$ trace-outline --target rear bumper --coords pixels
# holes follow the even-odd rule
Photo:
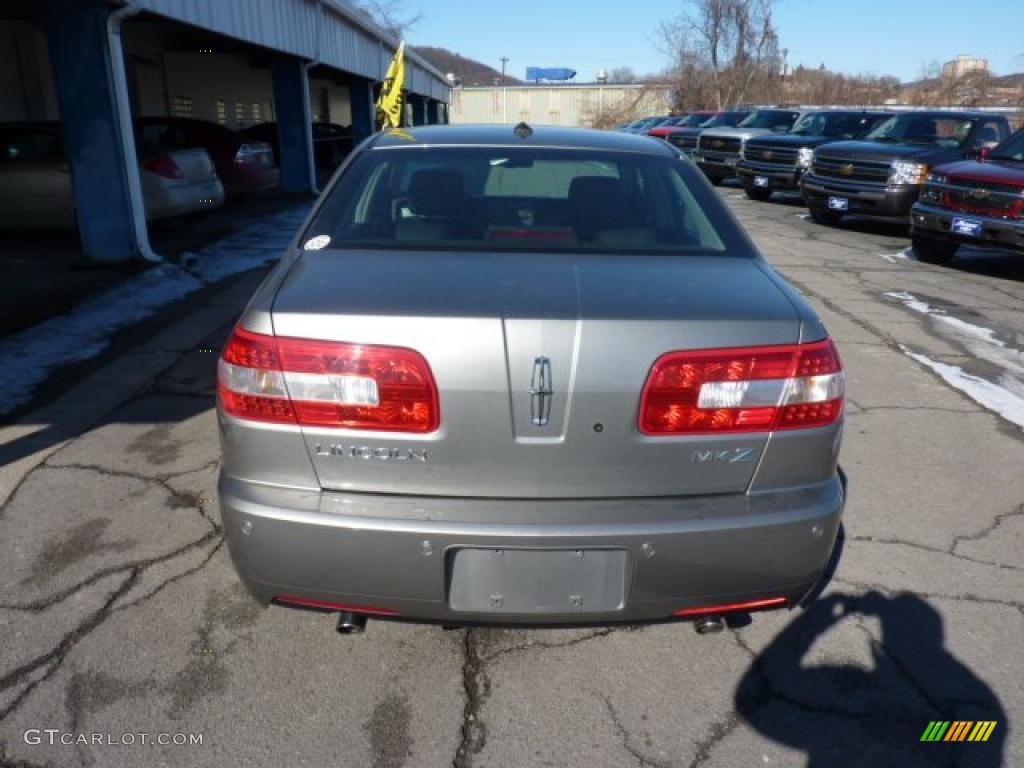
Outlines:
[[[805,202],[809,205],[827,207],[829,197],[840,197],[849,200],[847,213],[887,217],[907,217],[921,189],[917,186],[886,186],[839,181],[818,176],[812,173],[807,173],[801,179],[800,186]]]
[[[965,244],[986,245],[996,247],[1009,248],[1024,251],[1024,221],[1003,219],[953,211],[920,202],[912,206],[910,219],[912,233]],[[981,233],[978,237],[956,235],[951,232],[951,225],[954,217],[962,218],[980,222],[982,226]]]
[[[768,189],[775,190],[798,190],[802,171],[794,167],[781,167],[757,163],[741,159],[736,165],[735,169],[737,177],[744,188],[751,188],[755,186],[753,181],[755,177],[764,177],[769,180]]]
[[[292,490],[241,482],[221,473],[220,496],[227,541],[237,572],[250,591],[265,604],[280,595],[382,609],[404,618],[428,621],[542,624],[601,623],[660,620],[681,609],[783,596],[795,605],[817,584],[832,554],[844,502],[844,489],[837,475],[826,483],[798,490],[749,495],[682,498],[542,501],[432,498]],[[454,554],[462,548],[554,550],[614,550],[626,552],[624,600],[617,609],[594,613],[574,606],[556,579],[550,585],[554,609],[525,613],[455,611],[449,604]]]
[[[188,214],[215,208],[223,204],[225,199],[225,190],[220,180],[213,179],[207,181],[181,186],[170,186],[148,191],[145,196],[147,219],[154,220]]]

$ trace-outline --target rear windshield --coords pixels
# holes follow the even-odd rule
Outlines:
[[[701,127],[733,127],[747,118],[751,114],[748,112],[727,112],[718,114],[701,124]]]
[[[641,153],[575,149],[484,147],[416,147],[375,148],[361,153],[332,187],[301,241],[304,248],[463,249],[499,251],[557,250],[562,251],[706,254],[747,253],[733,223],[714,194],[689,163],[679,158]]]
[[[680,119],[680,120],[676,125],[683,127],[698,127],[708,122],[713,116],[705,114],[700,114],[694,113]]]
[[[964,146],[975,120],[952,116],[923,113],[904,113],[892,117],[879,125],[866,135],[866,139],[884,142],[897,142],[931,144],[947,147],[959,147]]]
[[[1024,130],[1021,130],[1011,136],[1000,144],[992,151],[991,158],[996,159],[1020,162],[1024,162]]]
[[[776,131],[784,130],[788,132],[799,115],[798,112],[767,110],[762,110],[753,113],[739,123],[738,127],[745,128],[770,129]]]
[[[806,115],[795,124],[791,133],[797,135],[853,138],[861,135],[880,120],[879,116],[862,113],[814,112]]]

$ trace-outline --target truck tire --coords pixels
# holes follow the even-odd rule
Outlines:
[[[816,205],[808,205],[809,214],[816,223],[829,226],[836,226],[841,220],[844,214]]]
[[[921,262],[936,264],[944,264],[950,261],[957,251],[958,243],[915,234],[911,238],[913,251]]]

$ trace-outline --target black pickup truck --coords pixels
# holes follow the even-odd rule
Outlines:
[[[751,138],[745,144],[735,171],[748,197],[755,200],[768,200],[775,191],[798,190],[800,178],[810,166],[814,148],[829,142],[862,137],[892,113],[832,109],[806,113],[793,127],[790,133]]]
[[[815,150],[810,170],[800,179],[801,191],[812,218],[819,223],[836,224],[847,214],[907,218],[932,167],[962,159],[976,157],[986,148],[992,147],[1011,133],[1006,117],[988,113],[933,110],[903,112],[892,116],[874,128],[860,141],[842,141],[829,143]]]

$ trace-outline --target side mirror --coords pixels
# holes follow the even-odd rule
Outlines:
[[[975,157],[979,160],[985,160],[991,155],[992,151],[992,146],[982,146],[977,149]]]

